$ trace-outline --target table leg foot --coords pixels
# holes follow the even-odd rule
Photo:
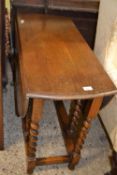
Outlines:
[[[71,159],[69,163],[68,167],[70,170],[74,170],[76,165],[77,165],[80,159],[80,154],[79,154],[75,152],[74,152],[71,157]]]
[[[0,151],[3,151],[4,150],[4,146],[1,145],[0,147]]]
[[[75,168],[75,166],[74,166],[70,164],[69,163],[68,167],[72,172]]]
[[[31,161],[28,161],[27,170],[27,174],[32,174],[34,170],[35,166],[35,162]]]

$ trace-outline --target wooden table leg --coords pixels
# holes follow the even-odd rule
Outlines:
[[[32,99],[29,99],[29,104],[27,113],[25,117],[23,118],[22,119],[22,126],[24,138],[25,141],[26,155],[28,155],[28,149],[29,135],[30,127],[32,112],[32,101],[33,103]]]
[[[33,171],[36,165],[36,150],[38,138],[38,134],[39,122],[41,118],[42,110],[44,101],[42,100],[37,99],[33,99],[32,106],[32,112],[30,124],[28,143],[28,156],[27,163],[28,167],[27,169],[27,173],[31,174]]]
[[[96,98],[89,102],[91,103],[87,105],[86,110],[85,116],[86,116],[83,122],[80,130],[75,141],[74,151],[73,151],[69,165],[69,167],[72,171],[73,170],[79,161],[80,159],[81,150],[85,140],[86,136],[91,125],[91,122],[93,119],[97,114],[99,110],[102,103],[103,98],[102,97],[100,98]]]
[[[75,137],[78,131],[78,127],[82,124],[79,123],[81,123],[83,119],[82,114],[83,107],[84,105],[82,101],[78,100],[73,100],[72,102],[71,100],[69,115],[69,133],[73,136],[71,137]]]

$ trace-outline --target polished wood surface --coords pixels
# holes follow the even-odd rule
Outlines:
[[[4,130],[3,123],[3,108],[2,104],[3,106],[2,101],[2,76],[4,64],[2,63],[4,63],[3,59],[5,58],[5,52],[4,37],[5,36],[4,33],[5,35],[4,30],[4,24],[5,20],[4,22],[5,16],[4,17],[5,12],[4,5],[4,0],[1,0],[0,3],[0,150],[3,150],[4,146],[4,133],[3,128]]]
[[[66,18],[40,15],[39,14],[23,13],[18,12],[18,23],[17,27],[19,40],[19,45],[20,65],[21,77],[24,88],[25,86],[25,91],[28,97],[48,98],[53,99],[81,99],[92,98],[98,96],[109,95],[113,93],[117,92],[117,90],[105,72],[95,56],[82,37],[71,20]],[[83,88],[88,86],[92,87],[92,91],[83,90]]]
[[[70,0],[58,0],[59,3],[63,3],[64,5],[59,7],[59,6],[55,8],[54,5],[55,4],[58,2],[53,0],[52,7],[49,5],[49,1],[47,0],[43,1],[27,0],[13,0],[12,3],[12,7],[14,7],[10,9],[24,9],[28,11],[36,11],[39,13],[46,14],[44,13],[51,14],[61,16],[66,16],[71,18],[72,19],[79,30],[84,37],[87,42],[92,49],[94,48],[95,37],[97,21],[98,17],[98,13],[99,7],[98,9],[99,4],[99,0],[94,0],[90,1],[86,0],[78,0],[74,1]],[[97,4],[97,10],[95,13],[91,10],[89,9],[91,8],[90,6],[94,4],[94,3]],[[75,11],[72,7],[73,3],[76,9]],[[86,10],[88,5],[88,7],[90,7],[88,10]],[[70,8],[67,7],[67,5],[68,3]],[[42,5],[38,5],[41,3],[42,3]],[[95,9],[93,6],[92,9]],[[11,20],[13,17],[12,15],[12,17]],[[82,9],[81,7],[82,5]]]

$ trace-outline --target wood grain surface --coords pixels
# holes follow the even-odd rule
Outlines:
[[[18,23],[17,27],[19,39],[19,50],[21,78],[26,89],[27,95],[28,97],[32,97],[58,99],[80,99],[93,98],[99,96],[109,95],[117,92],[116,88],[98,61],[98,60],[85,41],[70,19],[62,17],[49,16],[22,12],[22,13],[18,12]],[[87,91],[87,87],[92,89],[88,90]],[[83,89],[86,87],[86,90]]]

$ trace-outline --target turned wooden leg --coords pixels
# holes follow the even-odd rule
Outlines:
[[[69,165],[69,169],[73,170],[79,161],[80,159],[81,150],[85,140],[86,136],[91,125],[91,123],[92,119],[96,116],[100,108],[102,102],[102,98],[96,98],[93,100],[89,102],[91,103],[88,103],[88,104],[85,110],[86,110],[84,114],[86,117],[85,116],[83,123],[82,121],[82,126],[80,130],[79,132],[78,130],[78,134],[77,137],[75,141],[75,145],[74,150],[71,156],[71,159]]]
[[[78,128],[81,124],[82,120],[82,115],[83,105],[82,101],[78,100],[73,100],[70,105],[69,118],[69,131],[71,136],[72,134],[72,137],[75,137],[78,132]]]
[[[88,132],[89,129],[91,125],[91,120],[90,119],[86,119],[83,123],[83,124],[82,128],[78,136],[77,143],[76,141],[75,148],[72,154],[71,159],[69,166],[69,169],[74,170],[76,164],[79,162],[80,158],[81,150],[84,143],[84,141]]]
[[[25,145],[27,145],[27,144],[29,140],[29,135],[30,127],[32,112],[32,99],[30,99],[29,102],[28,110],[26,115],[23,119],[22,117],[22,126],[23,132],[25,143]],[[27,151],[27,147],[26,147],[26,151]]]
[[[36,150],[38,138],[38,134],[39,122],[41,118],[43,103],[43,101],[38,99],[33,99],[32,110],[32,112],[30,124],[29,134],[28,143],[28,150],[27,165],[28,163],[27,167],[28,165],[27,169],[27,173],[31,174],[33,171],[36,165]]]

